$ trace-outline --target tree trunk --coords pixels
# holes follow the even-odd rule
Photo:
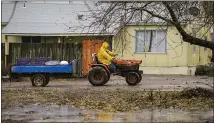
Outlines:
[[[214,50],[212,50],[212,55],[211,62],[213,62],[214,64]]]
[[[213,16],[212,14],[213,21],[213,25],[214,23],[214,2],[212,2],[213,7],[212,5],[213,12],[212,10],[213,14],[212,12]],[[214,49],[212,49],[212,55],[211,62],[214,63]],[[211,41],[212,40],[213,43],[214,41],[214,25],[213,26],[213,30],[212,37]],[[213,89],[213,91],[214,91],[214,90]]]

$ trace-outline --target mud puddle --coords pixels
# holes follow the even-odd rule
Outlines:
[[[2,120],[19,120],[31,122],[167,122],[165,121],[172,122],[180,121],[189,122],[194,122],[201,121],[199,122],[208,121],[212,121],[213,115],[213,110],[202,111],[194,110],[166,109],[148,109],[142,110],[135,112],[122,112],[110,113],[99,111],[82,109],[71,106],[66,105],[62,106],[56,105],[50,104],[52,105],[37,104],[33,104],[35,105],[19,106],[15,106],[10,108],[4,109],[2,109]]]

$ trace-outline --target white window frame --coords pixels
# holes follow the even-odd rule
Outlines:
[[[160,29],[156,30],[136,30],[135,33],[135,53],[140,53],[138,54],[142,53],[153,54],[167,54],[167,29]],[[138,32],[149,31],[155,31],[155,32],[157,36],[157,32],[158,30],[165,31],[166,32],[166,36],[165,47],[165,52],[149,52],[141,51],[137,51],[137,42],[138,38],[137,40],[137,34]]]

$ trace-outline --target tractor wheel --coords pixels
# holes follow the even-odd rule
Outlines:
[[[139,76],[139,82],[137,83],[140,83],[142,79],[142,74],[138,74]]]
[[[47,85],[47,81],[45,76],[41,74],[37,74],[35,75],[31,78],[32,86],[39,87],[43,87]]]
[[[132,72],[128,73],[128,75],[126,77],[126,82],[129,84],[127,85],[133,86],[138,84],[140,79],[140,77],[138,73],[134,72]]]
[[[107,72],[108,77],[106,78],[105,83],[105,84],[109,81],[110,77],[110,73]]]
[[[103,85],[107,83],[109,79],[107,71],[103,68],[101,67],[94,67],[89,71],[88,78],[89,82],[93,85],[95,86],[99,86]]]

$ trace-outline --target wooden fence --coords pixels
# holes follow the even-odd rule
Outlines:
[[[8,65],[13,64],[15,64],[17,58],[26,58],[45,57],[49,57],[53,60],[65,60],[69,62],[70,62],[74,59],[78,59],[78,75],[81,75],[82,71],[82,44],[80,43],[76,44],[72,43],[68,43],[64,44],[60,43],[10,43],[9,46],[9,55],[7,58],[7,63]],[[3,65],[5,61],[4,55],[4,50],[2,50],[2,63]]]

